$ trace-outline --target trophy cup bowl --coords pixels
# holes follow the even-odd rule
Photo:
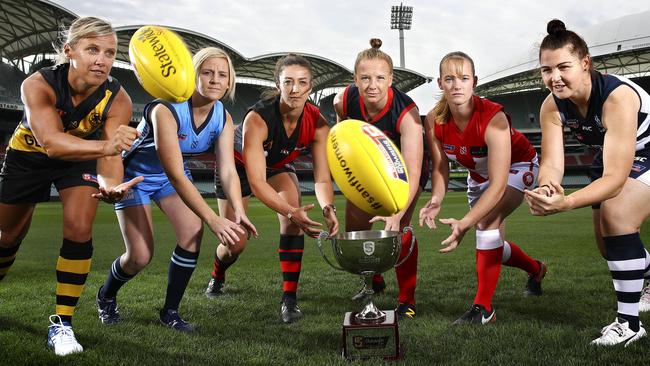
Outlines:
[[[382,273],[402,264],[411,255],[415,242],[415,238],[411,227],[406,227],[402,232],[378,230],[357,231],[340,233],[333,238],[328,238],[329,234],[323,231],[319,236],[317,242],[322,257],[332,268],[362,276],[365,282],[364,293],[364,307],[360,312],[346,313],[343,329],[343,353],[346,358],[359,358],[375,356],[382,356],[388,359],[400,358],[399,339],[394,311],[381,311],[374,304],[372,300],[372,279],[374,275]],[[411,244],[408,253],[400,260],[402,235],[411,232]],[[331,243],[331,251],[335,259],[331,261],[325,253],[323,242],[328,239]]]

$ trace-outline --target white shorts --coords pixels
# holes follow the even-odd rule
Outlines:
[[[511,165],[507,185],[516,189],[522,193],[525,189],[531,190],[534,186],[538,175],[539,167],[537,154],[530,162],[519,162]],[[489,185],[489,180],[482,183],[477,182],[468,175],[467,182],[468,186],[467,195],[469,206],[472,207],[478,200]]]

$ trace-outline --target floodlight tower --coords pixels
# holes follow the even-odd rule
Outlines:
[[[413,6],[403,6],[401,2],[399,6],[392,6],[391,11],[391,29],[399,29],[400,51],[400,67],[405,68],[404,45],[404,30],[410,30],[412,22]]]

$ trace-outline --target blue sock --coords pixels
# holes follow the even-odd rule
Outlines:
[[[116,297],[117,293],[122,286],[127,282],[132,279],[136,275],[128,275],[122,268],[120,264],[120,258],[122,257],[117,257],[114,261],[111,266],[106,280],[100,291],[99,296],[104,299],[111,299]]]

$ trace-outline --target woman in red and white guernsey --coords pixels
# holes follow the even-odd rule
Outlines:
[[[436,229],[434,220],[439,212],[447,187],[450,161],[454,161],[468,169],[469,173],[467,180],[468,188],[467,195],[470,209],[462,219],[446,218],[438,221],[451,227],[451,233],[441,244],[445,247],[439,252],[448,253],[456,249],[469,229],[476,227],[476,263],[478,286],[474,301],[468,311],[456,320],[453,324],[485,324],[496,321],[492,299],[503,264],[524,270],[529,275],[524,294],[530,296],[538,296],[542,293],[541,282],[547,270],[545,264],[530,257],[512,241],[506,241],[504,236],[505,220],[522,202],[525,189],[532,189],[538,170],[538,159],[535,149],[521,133],[512,128],[509,117],[503,110],[503,106],[473,94],[477,81],[473,60],[463,52],[452,52],[443,57],[440,64],[438,83],[443,96],[425,118],[425,130],[432,162],[432,198],[420,211],[419,220],[420,225],[426,224],[430,228]]]
[[[276,212],[280,223],[279,256],[283,279],[283,293],[281,311],[282,322],[289,323],[302,319],[302,313],[297,304],[297,291],[304,245],[304,234],[315,237],[321,232],[321,224],[308,217],[307,213],[315,204],[302,205],[300,189],[293,162],[298,156],[311,152],[313,157],[315,192],[331,235],[336,235],[339,226],[333,201],[333,188],[326,156],[326,141],[329,131],[329,125],[316,106],[307,102],[312,86],[313,74],[310,62],[303,57],[295,54],[288,54],[277,61],[274,73],[277,91],[271,95],[263,98],[249,109],[242,124],[235,128],[235,157],[245,208],[248,203],[250,195],[254,194],[261,202]],[[226,269],[233,264],[246,245],[245,236],[234,245],[226,246],[220,243],[215,253],[212,278],[205,293],[209,297],[215,297],[222,293]],[[218,173],[215,177],[215,185],[220,211],[226,212],[226,218],[235,214],[228,204]]]
[[[339,120],[354,119],[365,121],[372,124],[384,132],[400,150],[405,160],[409,176],[409,200],[405,209],[390,217],[373,217],[357,207],[351,201],[346,201],[346,231],[370,230],[375,221],[385,221],[385,230],[400,231],[410,223],[417,198],[428,180],[428,165],[423,163],[423,138],[422,125],[417,106],[409,96],[392,86],[393,66],[391,57],[380,50],[381,39],[370,39],[371,48],[358,53],[354,69],[354,83],[334,98],[334,106]],[[416,242],[411,255],[403,264],[395,268],[399,289],[397,312],[398,318],[412,318],[416,315],[415,296],[418,251]],[[373,292],[382,292],[386,286],[382,275],[376,275],[373,279]],[[412,231],[402,236],[402,253],[407,253],[412,239]],[[359,301],[364,295],[363,288],[352,298]]]

